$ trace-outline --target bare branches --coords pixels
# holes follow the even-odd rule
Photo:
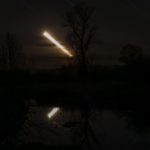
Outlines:
[[[82,2],[75,6],[70,11],[66,12],[64,21],[65,21],[66,26],[68,29],[67,41],[76,53],[76,59],[77,59],[79,64],[82,69],[86,69],[87,62],[87,58],[86,57],[88,52],[91,47],[92,43],[96,33],[96,28],[94,24],[93,17],[95,9],[86,5],[86,4]]]

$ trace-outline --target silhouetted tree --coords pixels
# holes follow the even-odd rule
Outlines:
[[[16,86],[17,82],[16,77],[12,76],[16,74],[14,74],[9,72],[9,74],[1,74],[1,83],[4,79],[4,83],[8,84],[7,85],[5,89],[4,87],[6,86],[1,84],[0,89],[1,90],[0,95],[0,117],[1,121],[0,126],[0,150],[2,146],[7,146],[7,148],[12,149],[12,146],[15,146],[17,142],[17,136],[23,125],[25,120],[26,114],[28,110],[28,106],[25,99],[21,97],[19,97],[19,94],[17,90],[16,91]],[[0,66],[1,70],[6,71],[15,71],[16,69],[20,69],[20,67],[23,67],[23,62],[24,60],[22,54],[22,50],[21,46],[16,39],[14,35],[10,33],[6,33],[3,39],[0,44]],[[2,75],[7,75],[5,79],[5,76]]]
[[[67,36],[67,40],[74,51],[75,52],[76,60],[77,60],[80,67],[80,70],[84,72],[85,70],[86,72],[87,64],[87,54],[92,45],[94,37],[95,37],[96,29],[93,19],[93,17],[95,9],[86,5],[84,2],[81,2],[73,7],[71,10],[65,13],[65,19],[64,17],[65,25],[68,30]]]
[[[121,61],[126,64],[133,64],[139,62],[140,59],[141,61],[142,55],[142,48],[139,47],[131,44],[128,44],[124,46],[120,52],[120,56],[121,54],[120,59]]]
[[[88,100],[87,99],[87,83],[84,79],[86,74],[88,61],[88,53],[94,43],[94,41],[96,33],[96,28],[94,20],[94,14],[95,10],[93,7],[89,7],[85,2],[82,2],[72,7],[74,8],[71,9],[71,10],[65,13],[65,19],[64,17],[65,26],[67,29],[67,41],[73,50],[74,50],[75,60],[77,63],[79,67],[79,69],[83,78],[82,79],[83,82],[82,83],[83,94],[85,95],[85,100]],[[95,135],[89,123],[89,111],[87,107],[88,106],[84,106],[87,108],[85,110],[81,111],[82,116],[83,116],[82,122],[83,128],[83,135],[84,137],[82,142],[87,144],[85,145],[88,146],[89,149],[91,147],[89,137],[91,136],[93,140],[97,143]],[[84,102],[86,103],[88,101]]]
[[[4,38],[1,43],[0,46],[0,65],[1,69],[6,70],[13,70],[19,68],[22,62],[21,54],[22,48],[20,44],[18,42],[13,34],[8,32],[8,33],[5,34]]]

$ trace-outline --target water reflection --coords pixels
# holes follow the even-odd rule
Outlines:
[[[60,110],[60,108],[59,107],[56,107],[52,108],[52,109],[48,114],[48,118],[50,119],[56,115]]]
[[[28,126],[27,132],[26,136],[22,131],[22,139],[28,143],[38,143],[38,142],[46,144],[55,146],[60,145],[76,145],[78,146],[82,144],[84,148],[86,140],[83,142],[85,127],[84,125],[83,110],[66,110],[65,108],[61,108],[61,112],[55,117],[50,121],[46,118],[42,117],[51,109],[52,110],[55,108],[43,107],[38,107],[36,106],[31,108],[32,111],[28,114],[28,120],[25,126]],[[120,113],[109,109],[105,109],[101,110],[97,110],[89,112],[88,121],[90,129],[88,125],[87,130],[88,141],[92,149],[98,149],[99,145],[104,149],[108,150],[112,149],[121,150],[119,149],[126,150],[132,150],[134,149],[139,150],[148,149],[150,141],[150,134],[149,132],[142,134],[138,133],[137,131],[132,128],[129,128],[129,119],[127,115],[120,115]]]
[[[97,107],[97,105],[92,106],[88,107],[88,109],[64,107],[62,105],[58,107],[45,107],[39,106],[35,99],[30,99],[11,97],[11,102],[10,99],[1,105],[1,123],[0,134],[1,145],[15,145],[19,143],[26,145],[36,143],[34,144],[41,143],[49,146],[68,145],[82,147],[86,149],[90,147],[92,149],[104,149],[108,150],[112,149],[125,150],[129,150],[134,149],[138,150],[149,149],[150,147],[150,128],[149,109],[145,105],[145,103],[142,103],[143,107],[139,102],[134,103],[134,105],[128,101],[116,102],[107,103],[101,107]],[[51,119],[52,115],[53,117],[50,121],[46,114],[49,114]],[[142,107],[146,109],[142,110]],[[131,107],[127,107],[128,105]]]

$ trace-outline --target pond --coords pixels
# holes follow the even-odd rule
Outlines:
[[[55,107],[44,107],[32,106],[29,111],[27,120],[25,123],[25,130],[21,134],[21,139],[27,143],[43,143],[46,145],[54,146],[67,145],[81,146],[86,149],[90,148],[95,149],[100,149],[110,150],[114,149],[119,150],[131,150],[135,149],[138,150],[149,149],[150,143],[150,135],[149,128],[146,126],[140,129],[136,126],[135,121],[131,116],[124,113],[109,109],[105,109],[101,110],[97,109],[88,110],[88,122],[84,122],[84,110],[76,109],[71,110],[59,106],[59,111],[55,112],[54,116],[50,119],[47,115],[55,109]]]
[[[18,86],[14,88],[14,86],[6,86],[1,89],[1,98],[0,115],[1,119],[0,130],[0,146],[9,148],[11,150],[14,145],[14,149],[19,146],[19,149],[32,149],[36,148],[44,150],[47,146],[48,149],[80,149],[78,148],[87,149],[91,149],[95,150],[99,149],[110,150],[114,149],[119,150],[130,150],[135,149],[137,150],[150,149],[150,120],[149,116],[150,112],[148,103],[149,89],[146,87],[144,88],[133,86],[126,84],[122,86],[116,86],[116,82],[109,86],[91,85],[87,90],[89,91],[82,90],[81,86],[77,84],[64,84],[60,86],[57,84],[54,86],[48,84],[27,86]]]

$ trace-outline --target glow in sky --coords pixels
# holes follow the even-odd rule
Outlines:
[[[73,55],[62,45],[53,37],[47,32],[44,32],[43,35],[55,45],[62,51],[70,57],[73,57]]]

